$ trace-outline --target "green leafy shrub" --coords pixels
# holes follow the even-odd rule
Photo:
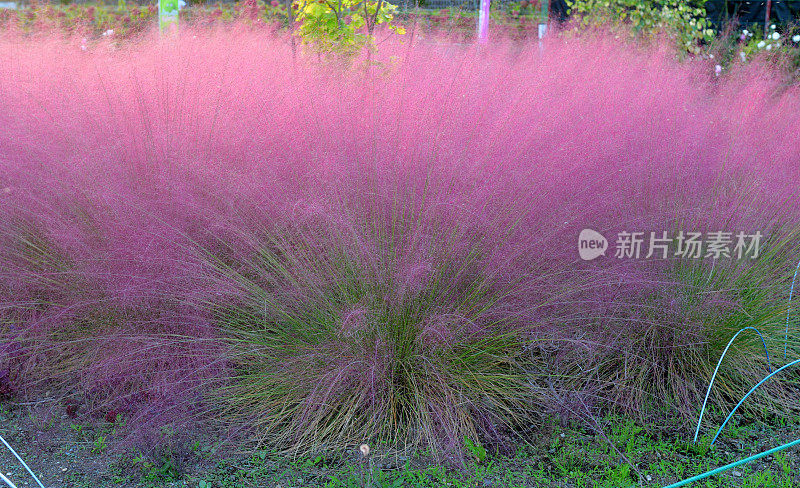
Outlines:
[[[681,47],[694,54],[699,54],[701,50],[700,45],[710,41],[715,33],[706,17],[706,11],[703,5],[705,0],[692,1],[678,0],[568,0],[571,14],[578,18],[578,24],[582,27],[609,25],[613,27],[628,26],[636,37],[645,38],[658,36],[665,33]]]
[[[316,0],[303,3],[298,9],[297,19],[300,23],[299,34],[305,42],[324,52],[344,54],[354,54],[364,47],[370,47],[375,26],[383,24],[398,34],[405,34],[405,29],[401,26],[392,23],[397,6],[382,0]]]

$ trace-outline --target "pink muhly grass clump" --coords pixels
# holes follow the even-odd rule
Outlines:
[[[542,53],[537,45],[498,43],[482,49],[386,41],[379,52],[389,63],[368,73],[292,59],[290,48],[281,40],[248,30],[194,31],[166,43],[150,36],[122,45],[101,43],[86,52],[67,40],[0,38],[0,307],[4,361],[19,391],[36,394],[35,386],[58,384],[62,397],[79,396],[90,410],[127,408],[142,421],[218,417],[244,429],[254,441],[296,450],[331,449],[372,439],[459,455],[466,436],[501,447],[509,434],[549,408],[610,405],[638,412],[656,398],[688,414],[720,345],[745,323],[769,327],[787,306],[779,300],[796,250],[798,145],[789,135],[800,123],[798,90],[747,71],[718,82],[698,63],[677,64],[664,53],[635,51],[607,39],[550,40]],[[577,259],[576,236],[585,227],[613,236],[619,231],[762,230],[775,245],[776,257],[742,265],[702,260],[619,260],[609,256],[587,264]],[[727,389],[746,382],[750,369],[741,367]]]

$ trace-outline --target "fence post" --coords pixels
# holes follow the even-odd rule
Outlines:
[[[541,0],[542,4],[540,16],[538,27],[538,35],[539,41],[546,35],[549,17],[549,6],[550,0]]]
[[[480,0],[480,5],[477,30],[478,30],[478,35],[477,35],[479,43],[485,43],[488,38],[488,28],[489,18],[490,0]]]

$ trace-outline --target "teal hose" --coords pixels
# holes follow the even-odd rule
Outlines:
[[[783,370],[800,363],[800,358],[787,364],[769,374],[760,381],[745,395],[741,399],[729,414],[718,430],[711,442],[712,446],[724,428],[735,413],[742,404],[758,387],[769,379]]]
[[[0,440],[10,451],[24,467],[39,486],[41,488],[45,488],[39,479],[25,462],[2,436],[0,436]],[[2,478],[7,484],[11,482],[8,480],[3,476]]]
[[[788,330],[790,321],[791,305],[796,279],[797,281],[798,272],[800,272],[800,261],[797,266],[792,283],[789,298],[789,302],[787,308],[786,330],[785,332],[784,355],[784,361],[787,356],[788,334]]]
[[[715,370],[710,381],[700,413],[694,437],[694,442],[697,442],[697,440],[704,413],[706,408],[709,396],[719,369],[725,356],[732,344],[739,334],[746,330],[752,330],[756,332],[761,340],[765,351],[768,366],[770,373],[772,373],[772,369],[768,351],[765,341],[760,331],[756,327],[748,326],[741,329],[730,339],[717,363]]]
[[[1,473],[0,474],[0,479],[4,482],[5,482],[8,487],[11,488],[17,488],[16,485],[5,476]]]
[[[753,460],[759,459],[777,452],[787,449],[796,445],[800,444],[800,439],[788,443],[749,457],[704,473],[682,481],[663,487],[664,488],[678,488],[686,485],[720,473]]]

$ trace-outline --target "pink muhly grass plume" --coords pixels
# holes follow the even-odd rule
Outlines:
[[[127,409],[142,427],[171,422],[222,420],[252,442],[304,453],[385,439],[396,448],[428,447],[438,454],[461,458],[465,436],[502,450],[510,434],[552,409],[567,412],[586,404],[643,412],[656,399],[680,414],[690,413],[715,352],[742,324],[768,325],[787,308],[781,294],[797,250],[797,182],[800,148],[790,136],[800,124],[800,93],[748,70],[716,81],[695,63],[678,64],[661,51],[636,51],[607,38],[551,39],[545,47],[501,41],[479,49],[390,40],[380,45],[384,68],[348,71],[301,57],[293,63],[290,47],[281,39],[250,30],[189,30],[168,44],[151,35],[116,47],[103,42],[84,51],[61,39],[3,36],[0,42],[0,186],[0,240],[0,311],[3,360],[16,393],[34,395],[48,383],[59,385],[61,398],[76,397],[91,411]],[[621,231],[762,231],[775,252],[770,258],[744,263],[679,260],[578,260],[575,237],[586,227],[610,237]],[[727,388],[749,382],[747,368],[739,368]],[[761,358],[746,352],[742,364],[756,364]]]

